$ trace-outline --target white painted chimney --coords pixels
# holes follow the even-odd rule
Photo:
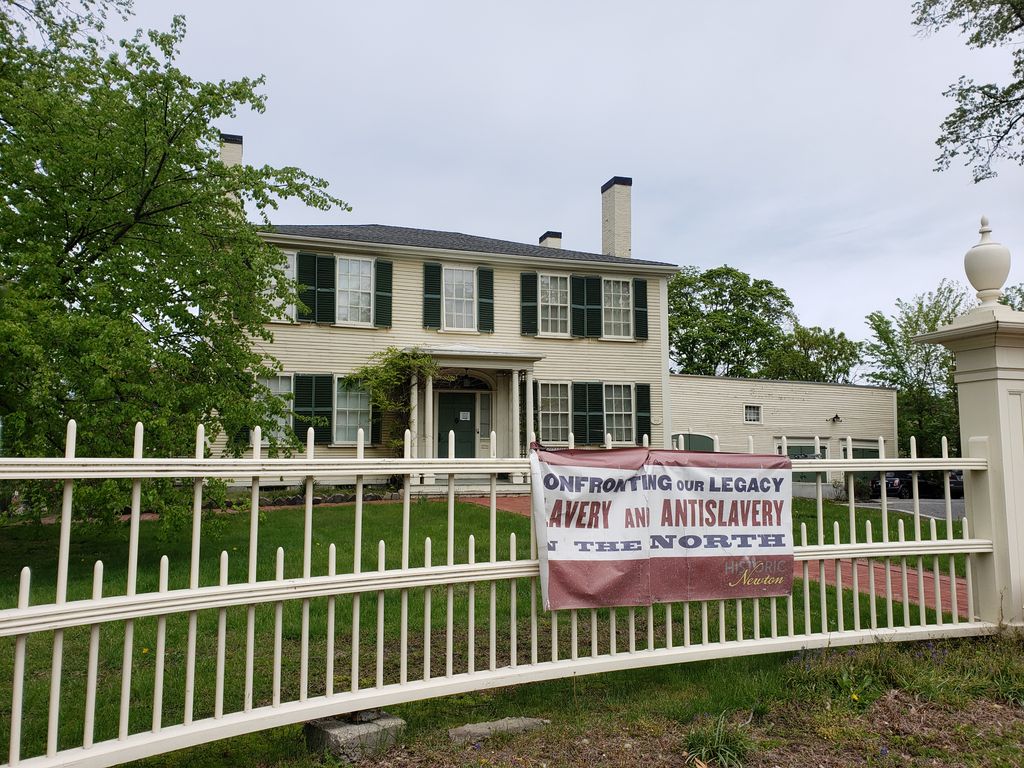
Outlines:
[[[557,249],[561,249],[562,234],[561,232],[551,231],[549,230],[542,235],[539,239],[539,244],[544,247],[548,247]]]
[[[627,177],[614,176],[602,186],[602,250],[603,254],[624,258],[631,258],[631,193],[632,179]]]
[[[243,142],[243,137],[239,135],[221,133],[220,138],[221,142],[220,147],[220,160],[226,166],[233,166],[242,164]]]

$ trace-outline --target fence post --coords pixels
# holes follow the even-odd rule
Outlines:
[[[978,556],[973,574],[974,603],[979,619],[1024,626],[1024,315],[998,303],[1009,269],[1009,250],[991,240],[987,219],[982,218],[981,241],[967,252],[965,259],[966,272],[982,303],[948,325],[917,338],[918,342],[943,344],[955,354],[962,451],[966,457],[988,458],[988,472],[965,472],[965,497],[972,535],[993,541],[993,555]]]

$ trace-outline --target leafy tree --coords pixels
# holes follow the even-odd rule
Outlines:
[[[763,372],[765,378],[818,382],[849,383],[855,379],[855,370],[861,363],[861,343],[851,340],[843,333],[832,328],[808,327],[796,324],[791,333],[786,334],[780,346],[773,351]]]
[[[753,279],[743,272],[727,265],[702,271],[694,267],[685,267],[670,279],[668,288],[670,357],[679,373],[748,377],[760,376],[773,352],[794,322],[793,304],[784,290],[767,280]]]
[[[937,159],[938,169],[946,169],[956,159],[962,157],[964,164],[971,169],[975,182],[997,176],[992,163],[1002,159],[1024,165],[1024,34],[1024,2],[1020,0],[919,0],[913,4],[914,24],[927,34],[951,26],[957,27],[967,38],[968,47],[979,48],[1003,46],[1012,48],[1010,80],[1005,85],[978,82],[963,75],[944,92],[956,106],[942,123],[940,136],[937,141],[941,153]]]
[[[5,454],[49,456],[62,451],[66,420],[79,421],[79,455],[126,455],[131,449],[134,422],[145,423],[147,450],[158,456],[192,453],[196,424],[204,421],[211,437],[257,423],[269,426],[289,407],[255,380],[274,373],[278,365],[268,356],[266,323],[296,299],[294,286],[282,280],[282,254],[261,239],[257,225],[246,220],[247,207],[264,223],[280,199],[295,198],[320,209],[347,205],[327,192],[325,182],[297,169],[222,165],[216,123],[243,108],[263,111],[262,77],[209,83],[193,79],[174,65],[186,28],[179,16],[167,32],[140,33],[115,45],[101,33],[104,12],[129,10],[127,0],[85,2],[73,10],[61,0],[42,0],[21,4],[0,0],[0,289],[0,410]]]
[[[1024,283],[1004,287],[1004,295],[1000,299],[1000,303],[1008,306],[1016,311],[1024,311]]]
[[[369,393],[371,403],[376,410],[388,415],[382,426],[385,430],[384,441],[398,457],[404,452],[404,434],[410,423],[411,380],[415,374],[422,383],[429,377],[443,381],[440,368],[434,357],[418,349],[404,350],[394,347],[390,348],[374,353],[367,364],[353,372],[349,378],[357,383]]]
[[[971,304],[970,294],[963,285],[944,279],[934,291],[918,295],[910,300],[897,300],[895,313],[889,317],[877,311],[868,315],[866,319],[873,337],[864,344],[865,359],[874,367],[865,377],[874,383],[897,388],[898,428],[901,452],[908,453],[910,436],[916,436],[919,456],[939,456],[941,449],[941,436],[947,435],[952,451],[959,452],[959,426],[956,393],[953,377],[954,358],[949,351],[940,345],[915,343],[913,337],[936,330],[964,312]]]

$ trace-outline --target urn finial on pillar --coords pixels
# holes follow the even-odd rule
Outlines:
[[[988,217],[982,216],[980,230],[981,238],[979,242],[966,252],[964,259],[965,271],[970,282],[977,292],[977,296],[983,307],[996,305],[1003,294],[1002,288],[1008,276],[1010,267],[1010,254],[1008,248],[992,240]]]

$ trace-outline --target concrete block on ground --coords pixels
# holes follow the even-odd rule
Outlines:
[[[539,728],[550,723],[548,719],[519,717],[508,717],[497,721],[469,724],[449,730],[449,736],[452,741],[459,743],[468,743],[480,741],[498,733],[521,733]]]
[[[363,758],[377,754],[398,743],[406,725],[404,720],[387,714],[381,710],[370,710],[378,715],[374,719],[366,720],[360,715],[358,723],[352,715],[346,715],[335,718],[325,718],[308,722],[304,726],[304,733],[309,751],[316,754],[327,752],[339,759],[354,763]]]

